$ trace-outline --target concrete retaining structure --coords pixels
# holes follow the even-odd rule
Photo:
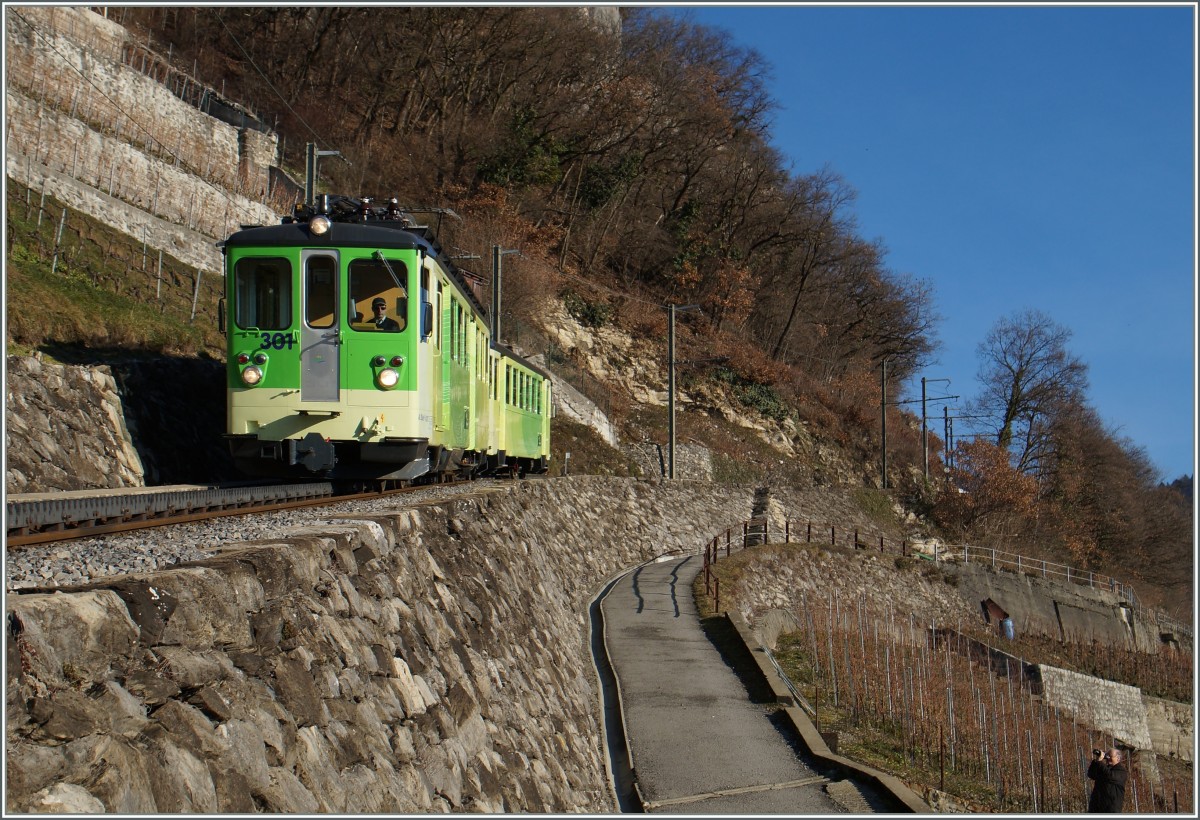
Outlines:
[[[1165,650],[1160,636],[1163,631],[1149,613],[1129,608],[1116,591],[1086,585],[1061,583],[1034,576],[994,569],[984,564],[955,564],[959,588],[964,598],[978,606],[989,597],[1009,613],[1018,632],[1033,632],[1059,640],[1100,643],[1153,654]]]
[[[538,481],[295,533],[276,542],[230,545],[211,559],[152,574],[117,578],[79,590],[7,596],[7,811],[208,812],[609,812],[615,808],[603,761],[597,690],[586,638],[586,602],[609,575],[659,554],[696,551],[720,524],[746,516],[753,490],[687,482],[653,483],[614,478],[573,477]]]
[[[1142,701],[1146,712],[1146,720],[1151,739],[1151,747],[1157,754],[1194,762],[1195,738],[1194,729],[1195,713],[1192,704],[1183,704],[1143,695]]]

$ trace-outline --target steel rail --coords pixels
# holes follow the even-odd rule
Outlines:
[[[351,501],[370,500],[425,489],[426,485],[345,494],[325,494],[281,501],[276,498],[244,499],[227,501],[218,506],[201,504],[203,492],[172,494],[179,505],[159,510],[133,512],[127,510],[104,519],[85,519],[13,528],[6,533],[5,548],[23,547],[55,542],[77,540],[101,535],[195,522],[223,517],[258,514]],[[185,502],[189,495],[194,495],[197,502],[189,507]],[[111,496],[115,499],[128,499],[128,497]]]

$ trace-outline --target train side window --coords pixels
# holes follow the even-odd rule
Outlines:
[[[436,347],[440,350],[443,346],[442,334],[443,324],[442,310],[444,293],[442,281],[437,281],[436,300],[434,312],[435,322],[434,335]]]
[[[234,272],[234,291],[236,303],[234,313],[234,322],[242,329],[282,330],[292,327],[292,267],[290,261],[284,258],[245,257],[237,262]]]
[[[456,325],[458,329],[457,337],[458,359],[461,363],[465,363],[466,359],[466,327],[464,311],[461,304],[456,303]]]
[[[428,268],[422,267],[420,274],[420,300],[421,304],[420,325],[421,340],[427,339],[432,332],[433,322],[433,314],[429,291],[429,281],[430,273]]]

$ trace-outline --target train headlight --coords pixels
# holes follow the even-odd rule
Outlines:
[[[253,358],[254,364],[261,366],[267,364],[268,358],[266,354],[260,351],[254,354]]]
[[[241,377],[244,383],[249,386],[255,386],[263,379],[263,372],[261,368],[254,365],[244,368],[241,372]]]
[[[393,389],[398,383],[399,379],[399,375],[396,370],[389,368],[385,368],[378,373],[377,378],[377,382],[380,387],[384,389]]]
[[[309,228],[311,233],[315,236],[322,236],[328,233],[331,226],[331,220],[325,216],[315,216],[309,220]]]

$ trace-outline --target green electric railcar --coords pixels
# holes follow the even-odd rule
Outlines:
[[[301,206],[279,225],[243,228],[223,241],[227,290],[221,316],[228,346],[227,438],[236,466],[248,475],[357,481],[413,480],[428,475],[546,472],[550,456],[550,422],[553,388],[549,373],[494,342],[485,309],[459,271],[442,252],[430,231],[392,203],[378,209],[365,200],[323,194],[313,207]]]

